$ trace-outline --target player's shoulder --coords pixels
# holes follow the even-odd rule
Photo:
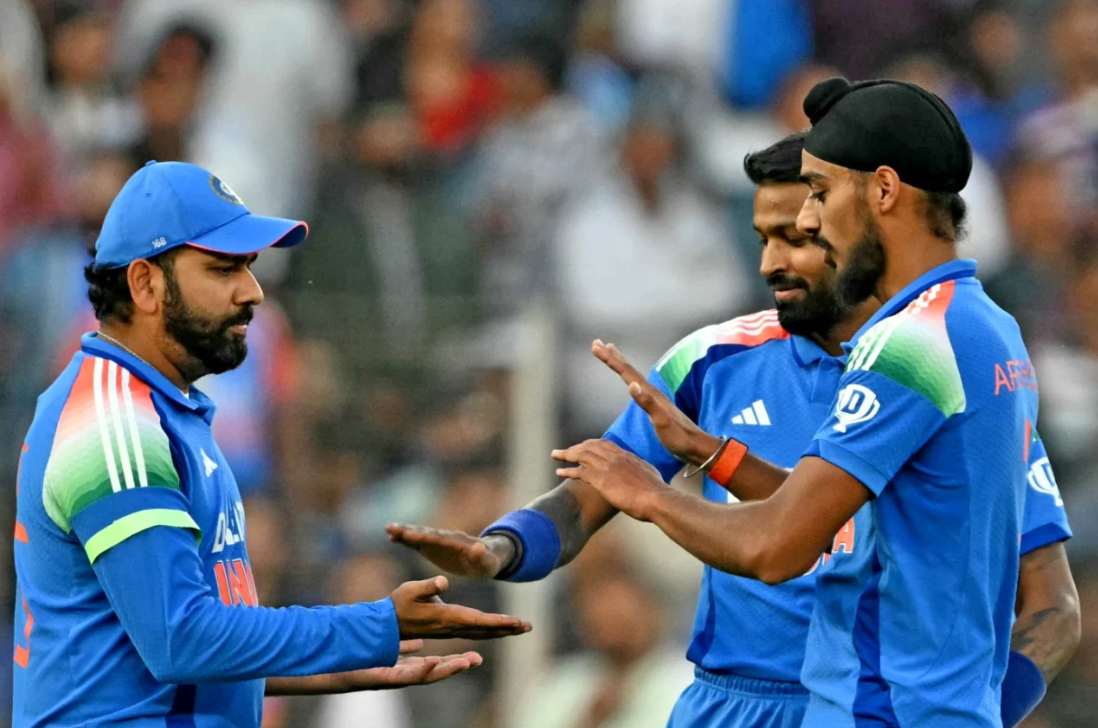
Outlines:
[[[947,417],[965,410],[966,397],[949,324],[956,310],[957,288],[955,280],[935,285],[923,292],[899,312],[877,322],[859,338],[848,359],[846,372],[875,372],[923,395],[937,406]]]
[[[779,323],[777,310],[765,310],[701,328],[682,339],[657,362],[656,369],[671,389],[675,391],[697,365],[710,366],[715,362],[746,351],[754,350],[770,342],[786,340],[791,335]]]
[[[66,374],[72,383],[63,394],[43,481],[43,501],[50,518],[67,533],[74,515],[92,502],[121,490],[153,484],[179,488],[179,476],[172,459],[170,440],[155,404],[150,386],[126,368],[104,358],[84,355],[73,362]]]

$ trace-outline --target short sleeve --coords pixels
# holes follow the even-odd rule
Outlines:
[[[113,362],[89,357],[83,364],[61,414],[45,473],[42,504],[51,520],[65,533],[75,532],[92,562],[103,552],[140,531],[160,525],[199,530],[189,512],[187,500],[180,489],[180,478],[171,456],[171,447],[147,385]]]
[[[1027,486],[1025,496],[1021,550],[1023,555],[1047,545],[1069,539],[1072,535],[1056,479],[1042,441],[1034,430],[1033,438],[1029,444],[1028,455]]]
[[[670,481],[681,468],[683,464],[664,448],[658,438],[646,412],[634,402],[630,402],[626,409],[606,432],[604,438],[635,454],[655,467],[666,481]],[[674,402],[674,395],[658,372],[654,367],[647,380]]]
[[[908,460],[954,415],[964,411],[966,400],[961,378],[943,321],[905,312],[880,322],[863,335],[850,355],[830,417],[817,432],[809,453],[819,456],[854,476],[878,496]]]

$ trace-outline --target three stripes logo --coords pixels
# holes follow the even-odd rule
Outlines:
[[[769,416],[762,399],[754,401],[751,406],[742,410],[741,414],[737,415],[732,418],[732,423],[737,425],[766,426],[772,425]]]
[[[96,417],[112,490],[117,493],[122,490],[148,486],[147,472],[136,412],[131,392],[129,371],[112,361],[96,358],[94,364],[93,397]]]

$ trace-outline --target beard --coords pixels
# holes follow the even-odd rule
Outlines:
[[[860,213],[863,220],[864,231],[862,235],[850,250],[847,264],[841,269],[837,269],[837,275],[834,286],[839,305],[845,313],[874,295],[878,284],[884,274],[886,266],[886,257],[879,227],[866,206],[862,203]],[[828,240],[818,235],[815,242],[829,251],[834,250]]]
[[[208,374],[218,374],[238,367],[247,357],[247,344],[244,337],[229,332],[229,327],[250,322],[253,316],[252,306],[248,305],[235,315],[219,318],[212,318],[196,311],[187,305],[173,277],[169,275],[166,279],[167,294],[164,305],[165,332],[183,348],[188,356],[188,361],[175,364],[185,378],[192,382]]]
[[[773,290],[784,290],[799,288],[805,291],[804,297],[795,301],[775,301],[779,322],[784,329],[795,335],[806,336],[818,335],[825,338],[833,327],[843,319],[848,310],[843,307],[838,295],[831,284],[820,283],[816,288],[811,288],[803,278],[776,273],[767,277],[767,283]]]

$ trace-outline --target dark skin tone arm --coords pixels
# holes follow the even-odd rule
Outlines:
[[[559,469],[558,474],[587,482],[613,505],[635,519],[655,523],[669,537],[700,560],[719,570],[775,584],[803,575],[832,543],[836,532],[869,500],[870,492],[856,479],[830,463],[815,457],[804,457],[778,490],[767,500],[729,505],[713,503],[669,487],[650,464],[606,440],[590,440],[573,447],[552,452],[555,459],[576,465]]]
[[[390,524],[387,529],[390,540],[418,551],[435,565],[451,573],[468,576],[492,578],[505,571],[518,555],[516,541],[504,534],[489,534],[482,538],[463,533],[407,524]],[[720,440],[702,430],[629,364],[615,347],[596,340],[592,347],[592,353],[623,379],[634,399],[647,413],[662,444],[682,462],[699,466],[719,448]],[[557,564],[558,568],[572,561],[596,532],[619,512],[597,489],[582,481],[568,478],[553,490],[529,504],[527,508],[541,512],[553,521],[561,538],[561,553]],[[741,501],[762,500],[772,495],[785,480],[789,473],[749,454],[727,487]]]
[[[1050,683],[1075,653],[1081,638],[1081,620],[1078,596],[1062,542],[1054,543],[1021,556],[1018,594],[1015,608],[1016,620],[1012,633],[1011,649],[1025,655],[1036,664],[1044,676],[1046,683]]]
[[[418,657],[413,654],[423,649],[423,640],[406,640],[401,642],[401,656],[396,666],[347,672],[297,677],[273,677],[266,680],[265,694],[269,696],[312,695],[340,694],[360,691],[392,689],[417,685],[433,684],[482,664],[482,657],[476,652],[443,656]]]

